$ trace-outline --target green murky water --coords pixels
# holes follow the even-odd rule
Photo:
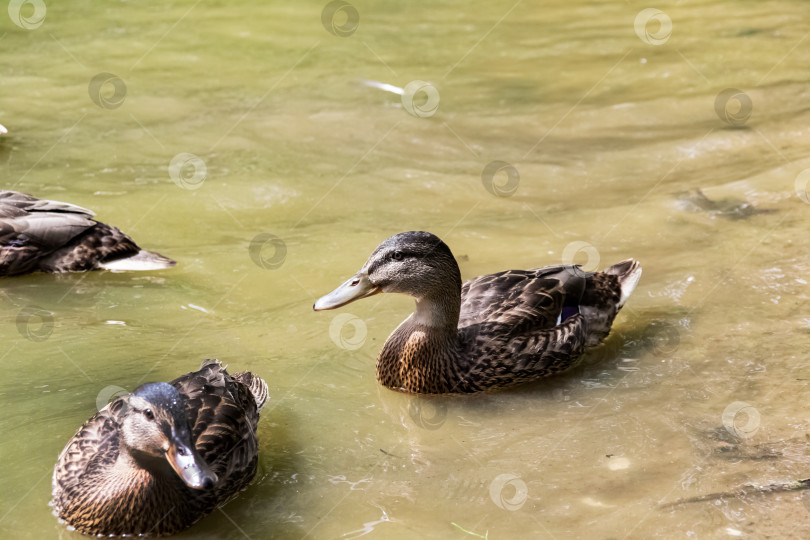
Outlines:
[[[167,380],[195,368],[207,356],[264,376],[272,395],[260,424],[260,472],[247,492],[182,535],[186,538],[595,538],[807,536],[810,506],[799,493],[742,496],[660,509],[677,499],[810,476],[807,464],[810,298],[805,169],[810,167],[809,10],[806,2],[665,2],[639,16],[646,3],[356,2],[334,14],[334,36],[321,22],[325,2],[89,2],[49,3],[41,26],[33,4],[22,5],[22,28],[0,13],[0,120],[11,132],[0,140],[3,186],[87,206],[149,247],[180,261],[172,271],[144,274],[33,275],[1,282],[0,530],[6,538],[77,538],[49,515],[50,473],[58,453],[77,427],[111,396],[148,380]],[[411,309],[410,299],[378,296],[335,312],[312,313],[311,303],[353,273],[382,238],[416,228],[443,236],[459,258],[463,277],[574,260],[603,267],[633,255],[642,261],[645,276],[607,343],[566,376],[496,395],[425,401],[382,389],[374,382],[374,358],[388,334]],[[412,81],[430,81],[427,91],[402,97],[365,85],[368,79],[404,88]],[[493,160],[512,165],[495,175],[488,192],[481,173]],[[682,194],[699,188],[715,205]],[[168,165],[181,155],[172,180]]]

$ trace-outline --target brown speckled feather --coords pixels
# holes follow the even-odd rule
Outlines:
[[[564,301],[574,302],[580,299],[586,284],[585,276],[591,276],[580,271],[574,271],[572,267],[557,266],[531,270],[511,270],[478,277],[463,284],[461,295],[462,299],[458,327],[462,328],[484,322],[501,324],[504,331],[515,334],[532,329],[543,330],[555,326]]]
[[[76,496],[81,487],[82,476],[89,470],[114,463],[117,456],[118,444],[118,418],[124,403],[119,399],[114,401],[86,422],[82,426],[63,450],[58,459],[54,474],[54,483],[58,479],[61,488],[58,494],[58,501],[54,496],[54,503],[63,506],[71,499]]]
[[[255,473],[258,455],[256,431],[259,415],[259,408],[256,400],[248,387],[239,379],[245,376],[241,373],[231,378],[217,360],[207,360],[199,371],[178,378],[171,382],[187,399],[187,412],[189,424],[192,428],[192,436],[198,450],[209,465],[219,477],[229,479],[221,484],[231,490],[220,494],[223,501],[244,487]]]
[[[248,373],[230,376],[217,360],[206,360],[199,371],[179,377],[171,382],[185,400],[185,412],[196,449],[219,479],[212,489],[199,490],[187,487],[162,459],[151,463],[148,467],[124,467],[118,462],[121,424],[127,411],[126,396],[118,398],[86,422],[60,454],[53,476],[53,505],[56,513],[70,525],[87,534],[117,535],[130,534],[166,535],[175,533],[189,526],[234,496],[250,482],[256,471],[258,450],[256,434],[260,406],[266,398],[266,386],[262,380]],[[260,404],[243,381],[264,389]]]

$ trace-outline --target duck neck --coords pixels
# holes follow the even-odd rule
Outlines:
[[[119,449],[118,456],[112,468],[111,479],[127,489],[153,489],[161,487],[165,482],[165,469],[169,469],[165,459],[148,455],[122,444]]]
[[[433,279],[429,281],[429,287],[418,295],[414,294],[415,302],[415,310],[410,319],[412,323],[429,329],[433,332],[451,333],[455,336],[458,326],[460,312],[462,283],[459,269],[453,260],[452,269],[448,267]]]
[[[415,310],[410,319],[412,323],[432,330],[436,332],[450,332],[454,334],[457,332],[460,310],[460,290],[456,295],[450,294],[420,297],[415,300]]]
[[[455,295],[448,294],[417,297],[415,311],[391,334],[384,345],[377,362],[377,377],[380,383],[390,388],[415,393],[439,394],[448,392],[455,384],[456,365],[458,361],[458,326],[461,298],[460,300],[460,286]]]

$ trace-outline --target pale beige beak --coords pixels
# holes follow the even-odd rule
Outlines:
[[[213,488],[217,481],[217,475],[213,472],[199,455],[194,448],[182,441],[178,437],[174,437],[166,454],[166,458],[171,466],[185,484],[194,489],[209,489]]]
[[[365,270],[362,270],[328,294],[318,299],[312,308],[316,311],[326,310],[338,308],[359,299],[374,295],[383,291],[379,288],[371,283]]]

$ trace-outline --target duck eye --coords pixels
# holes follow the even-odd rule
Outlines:
[[[154,415],[151,409],[145,409],[144,412],[145,417],[150,420],[154,420]]]
[[[393,260],[398,261],[402,261],[404,258],[404,254],[400,251],[394,251],[391,256]]]

